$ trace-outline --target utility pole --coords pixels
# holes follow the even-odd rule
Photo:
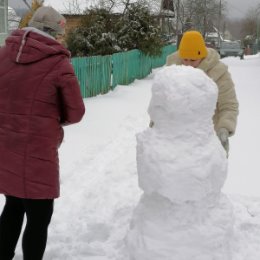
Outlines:
[[[220,26],[222,11],[221,13],[222,5],[222,1],[220,0],[219,5],[219,9],[218,24],[218,49],[220,46]]]
[[[204,19],[203,24],[204,22],[203,31],[203,37],[205,38],[206,37],[207,27],[206,29],[207,25],[207,0],[204,0]]]
[[[182,32],[180,32],[179,28],[180,12],[180,0],[177,0],[176,9],[176,27],[177,43],[177,49],[179,46],[179,44],[181,40],[182,36]]]
[[[259,3],[256,14],[257,15],[256,18],[256,40],[257,44],[256,49],[258,53],[259,47],[259,21],[260,9],[260,5]]]
[[[177,0],[176,9],[176,32],[178,36],[179,32],[179,10],[180,2],[179,4],[180,0]]]

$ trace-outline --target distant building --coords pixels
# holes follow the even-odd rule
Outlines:
[[[207,47],[216,48],[218,48],[220,44],[221,41],[223,41],[223,38],[221,34],[216,30],[215,32],[208,32],[205,37],[205,40]]]
[[[8,0],[8,6],[14,9],[16,14],[20,17],[23,17],[28,11],[32,5],[32,2],[35,0]]]
[[[66,26],[65,31],[67,35],[71,30],[72,30],[80,26],[81,20],[83,16],[84,18],[84,15],[80,14],[62,14],[66,19]]]
[[[6,36],[7,38],[8,32],[8,0],[0,0],[0,45],[1,47],[4,43]]]
[[[0,0],[0,46],[2,46],[3,45],[8,34],[9,32],[13,30],[19,21],[20,19],[29,9],[33,0]],[[8,23],[8,7],[10,7],[10,13],[12,14],[10,23],[9,21]]]

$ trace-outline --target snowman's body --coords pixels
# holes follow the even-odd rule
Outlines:
[[[137,135],[137,162],[139,185],[144,193],[134,212],[130,230],[126,239],[127,246],[131,260],[232,260],[229,249],[232,236],[233,221],[232,206],[221,190],[227,175],[227,162],[226,155],[215,133],[212,120],[217,100],[217,86],[204,72],[190,67],[180,66],[171,66],[164,68],[156,75],[152,89],[152,97],[149,108],[149,114],[154,123],[154,126]]]

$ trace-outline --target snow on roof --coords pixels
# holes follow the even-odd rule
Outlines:
[[[8,0],[8,6],[9,6],[14,9],[17,15],[21,17],[27,12],[32,3],[32,0]]]

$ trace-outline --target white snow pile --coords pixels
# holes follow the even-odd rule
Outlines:
[[[212,120],[217,100],[217,85],[199,69],[183,66],[172,66],[164,68],[156,74],[152,88],[152,97],[148,111],[155,126],[137,135],[137,167],[140,187],[144,192],[134,212],[129,232],[126,238],[126,245],[130,260],[231,260],[231,245],[234,221],[233,214],[233,207],[225,195],[221,193],[227,174],[227,161],[226,154],[215,133]]]

